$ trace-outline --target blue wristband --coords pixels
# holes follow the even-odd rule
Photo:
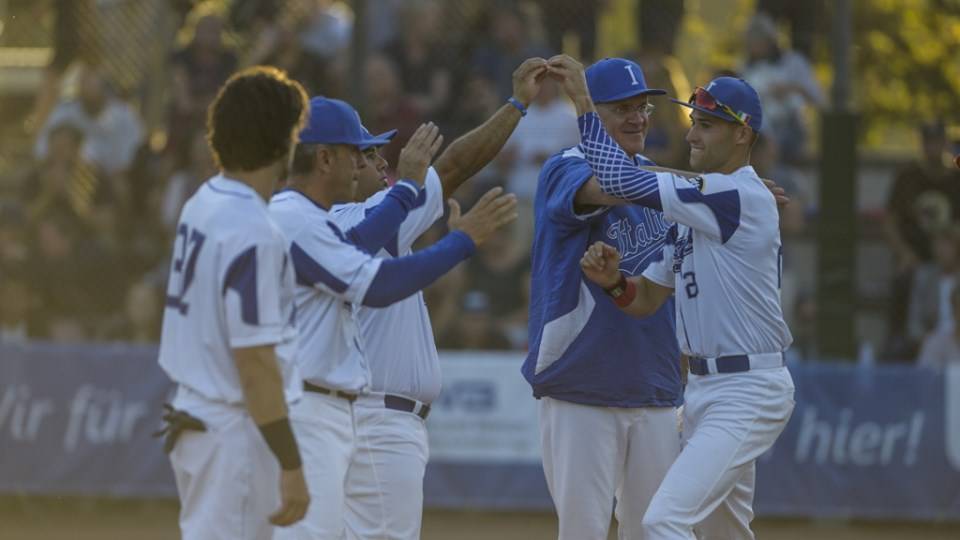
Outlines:
[[[412,192],[414,199],[418,197],[420,193],[420,186],[412,180],[408,179],[400,179],[393,185],[400,186],[406,188]]]
[[[527,112],[527,108],[520,102],[514,97],[510,97],[507,101],[512,105],[519,110],[522,116],[526,116]]]

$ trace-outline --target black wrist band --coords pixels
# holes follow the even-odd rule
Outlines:
[[[606,294],[614,298],[617,298],[623,294],[626,290],[627,283],[625,273],[624,275],[621,271],[619,281],[615,285],[609,288],[605,288],[604,290]]]
[[[258,427],[263,437],[271,450],[277,458],[283,470],[293,470],[301,467],[301,460],[298,447],[290,425],[289,418],[283,418]]]

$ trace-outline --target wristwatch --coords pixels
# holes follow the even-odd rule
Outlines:
[[[626,292],[627,284],[626,277],[621,271],[619,281],[613,286],[609,288],[605,288],[604,291],[610,296],[615,299],[616,299],[624,295]]]

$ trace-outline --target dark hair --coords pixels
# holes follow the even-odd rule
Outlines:
[[[308,174],[313,171],[316,165],[317,144],[299,143],[294,150],[293,159],[290,172],[293,176]]]
[[[920,129],[921,136],[924,141],[938,140],[942,140],[946,139],[946,131],[944,123],[940,121],[934,121],[921,124]]]
[[[287,156],[294,141],[294,131],[299,131],[306,119],[308,107],[307,94],[299,83],[288,78],[284,71],[271,67],[257,66],[236,73],[222,86],[208,110],[207,127],[207,139],[219,167],[224,170],[251,171],[265,167]]]
[[[65,134],[71,137],[76,145],[82,144],[84,139],[84,134],[83,129],[71,122],[67,121],[63,121],[55,124],[49,131],[48,136],[48,140],[51,140],[61,134]]]

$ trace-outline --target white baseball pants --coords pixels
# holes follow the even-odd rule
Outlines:
[[[423,504],[423,480],[429,455],[427,431],[424,420],[412,413],[384,408],[382,394],[362,395],[355,403],[356,427],[356,449],[347,476],[346,499],[346,520],[347,538],[354,540],[416,540],[420,538]]]
[[[685,443],[682,452],[667,474],[643,518],[644,540],[754,540],[750,527],[753,516],[752,507],[756,459],[772,446],[784,428],[793,410],[794,385],[786,367],[729,374],[690,375],[685,393],[684,426]]]
[[[543,397],[540,401],[541,442],[546,480],[559,517],[559,540],[606,540],[615,498],[619,539],[642,540],[641,520],[650,501],[680,450],[680,426],[678,411],[674,408],[618,408],[582,405]]]
[[[181,506],[179,521],[183,540],[269,540],[275,528],[268,521],[268,517],[279,508],[279,465],[246,409],[207,400],[181,386],[172,405],[202,420],[206,426],[206,432],[184,431],[170,454]]]
[[[354,451],[355,429],[353,405],[343,398],[305,391],[301,400],[290,408],[290,419],[300,450],[305,478],[311,501],[305,518],[292,526],[284,528],[275,528],[274,540],[341,540],[344,536],[345,483],[347,471]]]

